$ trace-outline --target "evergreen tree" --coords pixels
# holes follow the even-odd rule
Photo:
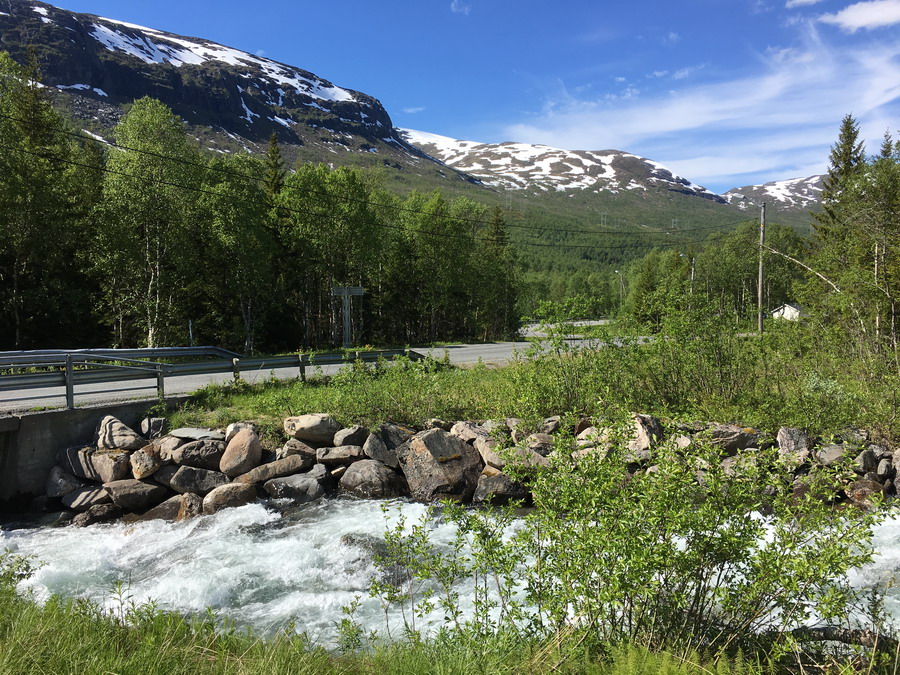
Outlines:
[[[837,143],[832,147],[829,158],[829,166],[827,174],[823,181],[823,190],[821,199],[823,211],[814,215],[815,219],[814,227],[822,240],[841,239],[845,233],[839,207],[844,190],[859,174],[865,165],[865,150],[863,142],[859,138],[859,124],[851,114],[847,114],[842,120]]]
[[[280,193],[283,188],[287,172],[284,164],[284,160],[279,147],[277,134],[274,131],[270,136],[265,156],[264,189],[266,197],[269,203],[273,204],[277,195]]]

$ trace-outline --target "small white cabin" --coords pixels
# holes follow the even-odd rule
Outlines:
[[[774,318],[795,321],[806,316],[806,313],[803,308],[799,305],[791,303],[786,303],[771,311],[771,316]]]

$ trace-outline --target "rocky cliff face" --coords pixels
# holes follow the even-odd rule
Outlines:
[[[731,189],[723,195],[731,204],[745,210],[756,207],[763,202],[770,204],[780,211],[794,211],[803,212],[816,209],[819,205],[823,188],[822,183],[823,176],[815,175],[809,177],[770,182],[760,185],[748,186]]]
[[[394,130],[391,119],[378,100],[363,93],[340,87],[310,72],[202,39],[182,36],[87,14],[73,13],[48,4],[26,0],[3,0],[0,4],[0,47],[20,62],[25,62],[28,43],[37,45],[44,83],[71,95],[74,115],[106,121],[116,117],[115,110],[139,97],[150,96],[163,101],[191,125],[209,127],[230,136],[255,142],[265,141],[274,130],[283,142],[296,145],[315,144],[331,152],[347,150],[376,153],[387,148],[417,157],[421,154],[406,144]]]

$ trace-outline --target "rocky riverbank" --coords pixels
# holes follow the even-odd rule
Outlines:
[[[655,449],[667,442],[690,457],[691,446],[713,445],[724,453],[723,469],[736,476],[761,448],[776,446],[782,461],[776,470],[790,473],[794,493],[799,500],[809,489],[807,477],[821,468],[842,468],[845,472],[844,490],[824,498],[867,506],[875,495],[896,495],[900,454],[873,441],[865,430],[848,429],[827,441],[808,437],[802,429],[782,427],[773,438],[755,429],[726,424],[681,424],[667,429],[653,416],[637,414],[623,436],[583,418],[572,428],[562,428],[559,416],[546,419],[535,429],[527,429],[521,419],[454,422],[430,420],[419,429],[387,423],[372,429],[342,425],[329,414],[314,413],[284,419],[284,444],[267,448],[251,422],[236,422],[223,429],[180,428],[169,431],[163,418],[147,418],[140,424],[140,433],[110,415],[99,421],[92,446],[63,448],[47,480],[46,495],[35,500],[34,509],[49,512],[64,508],[60,521],[82,526],[122,518],[133,521],[157,519],[182,520],[267,497],[301,505],[337,492],[365,499],[408,497],[424,503],[447,499],[468,504],[529,502],[528,476],[561,455],[576,463],[591,455],[605,455],[615,441],[628,445],[623,468],[629,473],[654,471]],[[698,480],[702,480],[703,466],[697,466]],[[511,463],[517,468],[509,474],[505,471]]]

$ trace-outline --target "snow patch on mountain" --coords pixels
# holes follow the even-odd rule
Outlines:
[[[178,67],[188,64],[197,66],[214,60],[233,66],[246,67],[261,71],[261,76],[247,72],[247,78],[262,79],[274,85],[291,88],[295,93],[326,101],[341,102],[356,100],[352,92],[286,65],[236,49],[199,39],[186,38],[130,23],[99,17],[99,22],[93,24],[90,35],[109,50],[123,52],[149,64],[167,64]]]
[[[756,207],[764,201],[783,209],[804,210],[815,207],[820,203],[823,187],[821,174],[808,177],[769,182],[761,185],[747,186],[731,189],[723,195],[729,203],[745,210]]]
[[[613,150],[595,151],[569,151],[548,146],[517,143],[486,144],[455,139],[430,133],[406,129],[397,129],[401,136],[430,156],[453,168],[474,176],[486,184],[503,189],[536,189],[544,191],[559,191],[592,189],[616,194],[622,191],[647,190],[655,186],[695,195],[716,201],[724,201],[718,195],[675,174],[661,164],[631,154]]]

